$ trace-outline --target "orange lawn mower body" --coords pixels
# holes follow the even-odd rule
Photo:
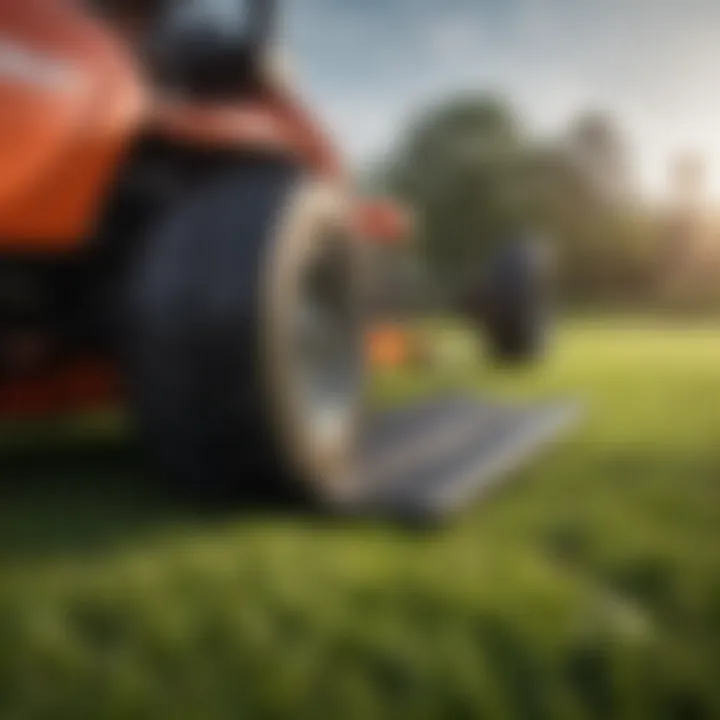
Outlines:
[[[471,487],[482,490],[496,473],[545,443],[569,421],[565,409],[509,410],[471,401],[445,402],[366,423],[362,376],[368,351],[373,364],[397,366],[407,360],[410,340],[402,325],[380,324],[367,332],[363,296],[366,240],[392,245],[409,234],[409,217],[390,202],[360,200],[328,135],[291,89],[266,66],[276,4],[271,0],[0,0],[0,420],[42,417],[108,407],[127,407],[144,449],[171,490],[208,491],[309,500],[325,507],[436,514],[464,501]]]
[[[415,348],[414,335],[408,324],[397,319],[386,311],[379,313],[379,317],[375,317],[368,327],[366,344],[368,361],[371,368],[381,371],[402,369],[412,362]],[[402,211],[395,203],[379,201],[363,209],[364,221],[373,230],[374,245],[373,249],[377,256],[376,262],[384,263],[385,253],[407,252],[412,241],[414,221],[410,213]]]
[[[75,0],[0,0],[0,252],[0,417],[35,416],[123,402],[114,338],[104,336],[108,324],[102,314],[108,287],[117,280],[118,266],[127,263],[131,243],[182,188],[163,186],[162,175],[209,174],[233,157],[239,162],[290,162],[319,182],[346,189],[348,183],[343,162],[328,135],[293,92],[262,76],[238,79],[237,89],[208,95],[172,91],[154,76],[122,23],[128,18],[116,9],[94,12]],[[404,216],[388,203],[359,202],[348,187],[346,221],[354,235],[386,241],[404,232]]]

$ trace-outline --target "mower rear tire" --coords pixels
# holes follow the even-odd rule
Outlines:
[[[359,245],[348,229],[346,199],[333,189],[305,179],[297,169],[281,164],[257,163],[204,183],[164,216],[145,241],[128,283],[126,358],[129,390],[144,443],[173,488],[237,499],[340,501],[352,485],[355,445],[362,401],[363,371],[363,332],[361,315]]]

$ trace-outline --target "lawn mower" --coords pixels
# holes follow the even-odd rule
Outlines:
[[[127,407],[149,455],[172,488],[248,493],[257,491],[339,505],[368,506],[410,497],[414,505],[437,504],[439,498],[455,497],[480,467],[497,469],[521,448],[533,447],[564,421],[557,413],[491,413],[468,401],[445,401],[370,420],[363,416],[363,242],[404,232],[405,215],[385,201],[359,201],[333,143],[274,66],[276,3],[269,0],[230,0],[221,4],[193,0],[0,0],[0,409],[0,418],[36,417],[116,404]]]

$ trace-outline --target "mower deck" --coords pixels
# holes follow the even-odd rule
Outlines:
[[[371,421],[362,446],[362,496],[358,504],[365,510],[417,518],[441,517],[460,508],[505,480],[519,467],[570,430],[580,421],[581,413],[577,404],[568,402],[511,405],[506,403],[455,398],[445,398],[378,415]]]

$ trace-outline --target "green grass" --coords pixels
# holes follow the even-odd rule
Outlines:
[[[513,483],[445,529],[422,533],[379,522],[343,523],[272,514],[195,515],[152,492],[123,447],[61,453],[50,460],[7,464],[0,471],[24,489],[0,496],[0,719],[34,718],[382,718],[720,718],[720,328],[587,321],[563,331],[556,358],[544,368],[510,373],[466,362],[436,375],[431,385],[438,389],[454,382],[513,396],[578,395],[586,401],[590,419],[579,433],[515,478]],[[428,390],[425,374],[380,378],[380,395],[389,402]]]

